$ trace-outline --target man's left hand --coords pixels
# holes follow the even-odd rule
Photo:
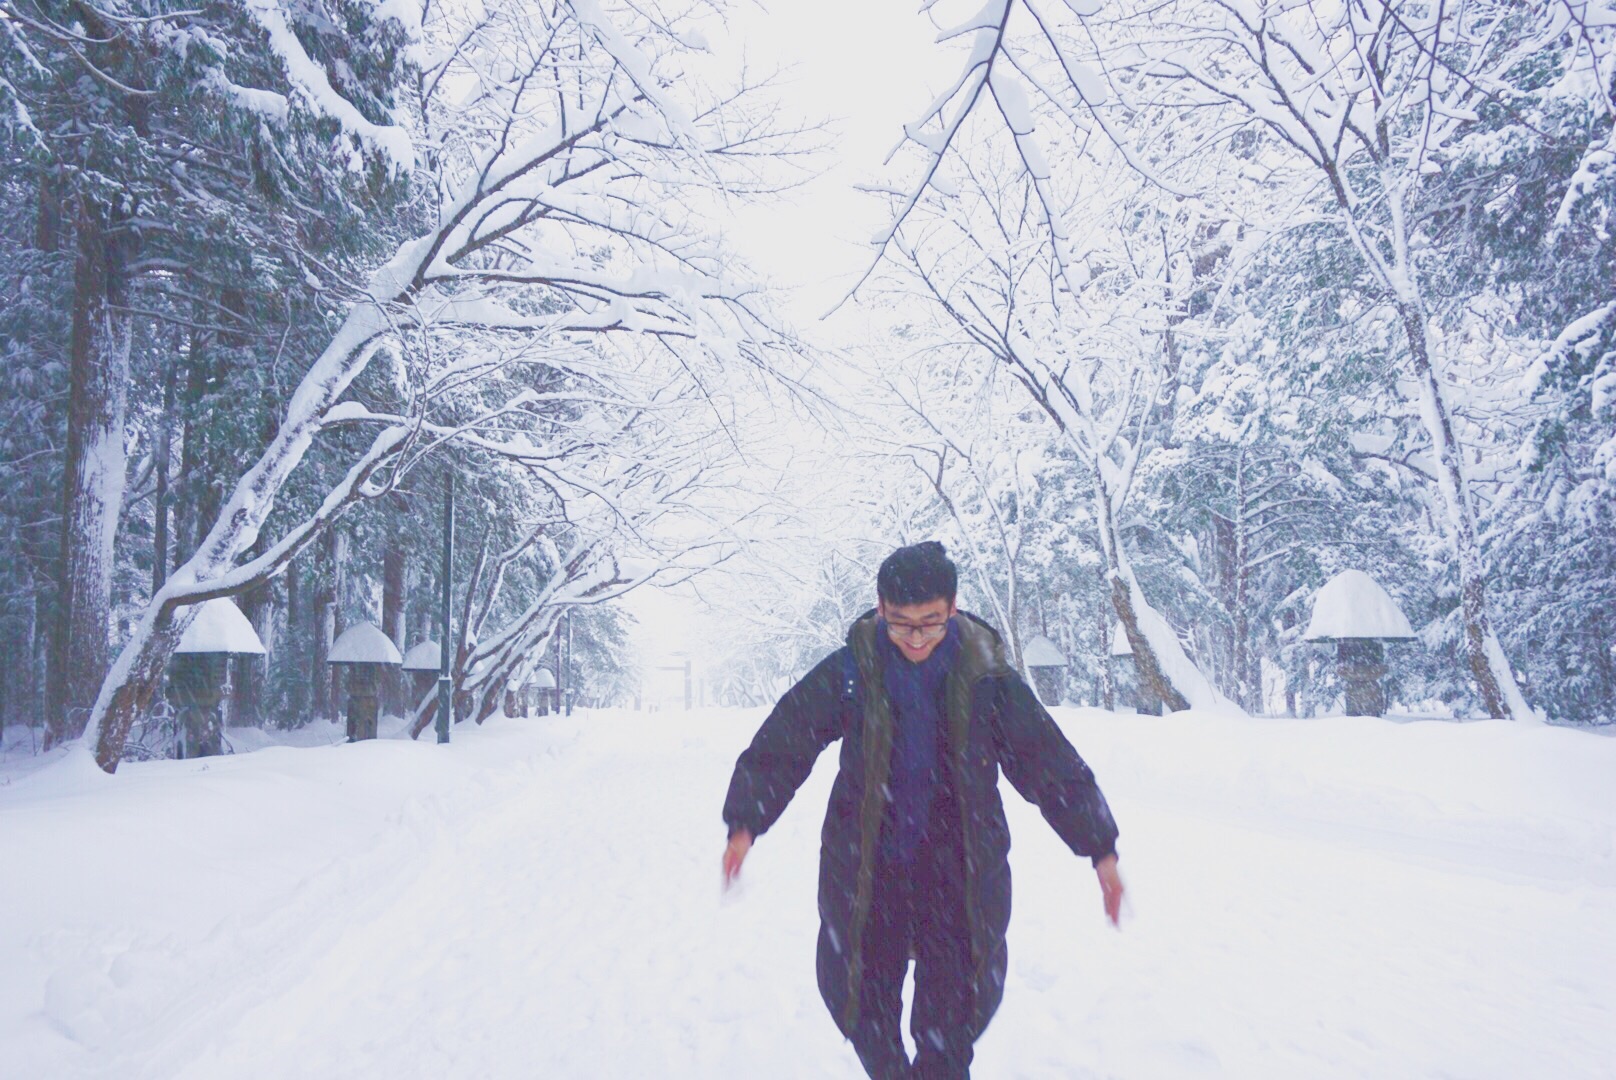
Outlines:
[[[1095,867],[1096,873],[1102,890],[1105,913],[1114,926],[1120,928],[1120,912],[1125,889],[1117,868],[1118,859],[1114,853],[1102,859]]]
[[[722,860],[723,884],[724,889],[728,890],[738,877],[743,863],[753,842],[752,834],[744,828],[738,828],[731,836],[725,849]]]

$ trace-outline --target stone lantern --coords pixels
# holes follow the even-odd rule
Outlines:
[[[1385,641],[1411,639],[1414,635],[1407,618],[1381,586],[1368,574],[1358,570],[1346,570],[1333,577],[1315,595],[1312,617],[1304,635],[1305,641],[1336,642],[1339,677],[1344,689],[1347,714],[1361,716],[1384,716],[1387,706]]]
[[[1122,623],[1118,620],[1114,625],[1109,652],[1112,664],[1113,684],[1118,691],[1126,691],[1117,695],[1118,702],[1131,699],[1137,713],[1159,715],[1162,710],[1162,703],[1140,677],[1131,644]]]
[[[528,685],[531,691],[536,695],[538,715],[543,716],[548,715],[552,710],[552,702],[555,697],[556,681],[550,670],[541,666],[534,673]]]
[[[1031,675],[1036,693],[1044,705],[1059,705],[1061,698],[1061,687],[1067,660],[1053,641],[1045,635],[1037,635],[1023,648],[1023,660]]]
[[[384,667],[401,665],[403,659],[394,643],[373,623],[361,622],[344,631],[332,646],[328,659],[328,664],[347,667],[347,731],[349,742],[376,738],[379,707],[379,690],[380,672]]]
[[[402,668],[410,682],[411,698],[408,708],[409,715],[435,690],[441,669],[441,647],[438,643],[429,639],[419,643],[404,654]]]
[[[216,755],[223,752],[223,700],[228,661],[233,656],[263,656],[267,652],[249,620],[229,598],[216,598],[197,604],[197,613],[182,636],[169,665],[166,697],[175,710],[178,729],[176,756],[182,758]]]

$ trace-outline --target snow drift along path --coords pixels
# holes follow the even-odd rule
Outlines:
[[[780,824],[754,848],[738,892],[718,895],[719,807],[731,764],[762,715],[718,711],[495,721],[446,748],[395,741],[128,766],[111,780],[62,765],[0,783],[0,1077],[350,1078],[851,1077],[861,1074],[817,999],[812,968],[817,832],[835,759],[829,752]],[[1065,852],[1034,811],[1007,789],[1017,893],[1006,1004],[979,1046],[977,1077],[1601,1077],[1616,1055],[1616,740],[1558,729],[1512,725],[1134,717],[1064,709],[1059,719],[1100,776],[1119,820],[1131,909],[1120,934],[1105,927],[1092,871]]]

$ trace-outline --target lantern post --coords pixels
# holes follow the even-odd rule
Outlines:
[[[267,652],[251,623],[228,597],[203,601],[176,648],[168,669],[166,697],[177,711],[176,756],[181,758],[214,755],[223,753],[223,716],[221,711],[228,661],[232,657],[264,656]]]
[[[1032,639],[1023,650],[1023,661],[1031,676],[1034,689],[1041,702],[1047,706],[1061,704],[1061,692],[1067,660],[1056,644],[1046,635],[1040,634]]]
[[[374,623],[359,622],[345,630],[332,646],[327,663],[346,668],[347,713],[347,735],[351,742],[374,740],[378,732],[380,675],[383,668],[401,666],[404,659],[390,638]]]
[[[1389,703],[1385,643],[1409,640],[1415,636],[1405,615],[1384,588],[1365,572],[1350,568],[1339,573],[1318,590],[1304,640],[1336,644],[1338,678],[1342,686],[1346,713],[1357,716],[1384,716]]]

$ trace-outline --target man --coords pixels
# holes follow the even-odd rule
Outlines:
[[[1011,666],[997,632],[955,606],[958,573],[939,542],[899,548],[882,563],[877,576],[878,607],[853,623],[847,641],[784,695],[738,760],[722,813],[730,835],[722,862],[726,885],[736,877],[753,841],[776,821],[826,745],[841,738],[840,765],[822,831],[817,968],[821,996],[872,1078],[967,1078],[974,1045],[1001,1001],[1007,964],[1006,931],[1010,915],[1009,834],[996,784],[1000,768],[1076,853],[1094,860],[1107,916],[1116,925],[1124,890],[1116,869],[1117,828],[1091,772]],[[910,959],[916,962],[911,1022],[917,1057],[911,1066],[900,1036],[902,982]]]

